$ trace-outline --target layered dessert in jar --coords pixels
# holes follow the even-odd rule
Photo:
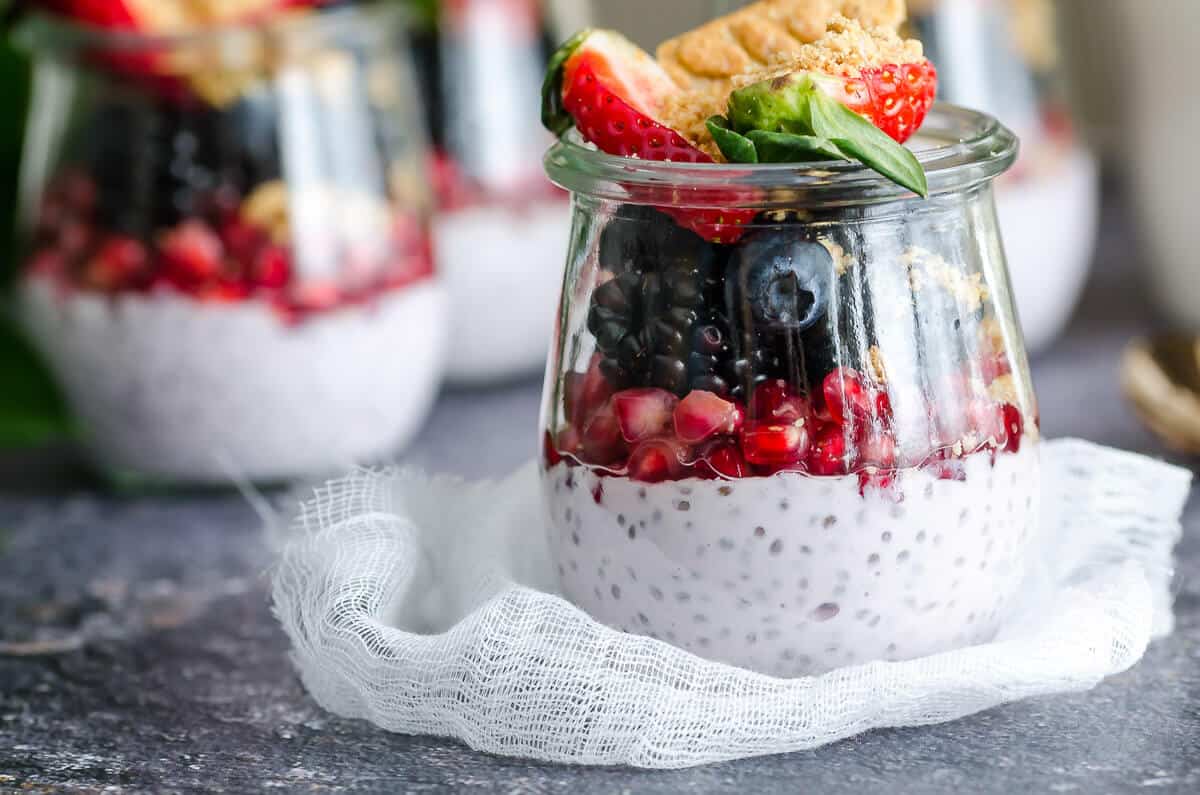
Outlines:
[[[535,0],[459,0],[429,3],[430,15],[414,40],[434,152],[432,175],[437,207],[433,225],[435,257],[450,294],[454,318],[446,376],[457,384],[481,384],[535,373],[545,364],[548,342],[546,330],[552,322],[570,225],[568,196],[546,179],[540,160],[551,139],[529,112],[530,97],[536,97],[548,49],[540,3]],[[493,311],[497,294],[506,296],[505,322],[496,322]]]
[[[990,182],[1016,158],[1016,139],[992,118],[958,108],[932,108],[937,73],[916,44],[896,35],[903,7],[891,2],[845,2],[831,16],[828,2],[761,2],[663,45],[657,61],[612,32],[585,31],[551,63],[544,117],[563,137],[546,159],[551,177],[574,194],[575,226],[543,408],[542,480],[553,551],[565,595],[601,622],[683,647],[698,655],[779,676],[795,676],[866,661],[908,659],[992,639],[1021,583],[1037,518],[1040,488],[1037,415],[991,204]]]
[[[213,483],[242,478],[261,482],[320,474],[388,456],[415,434],[435,395],[444,355],[446,299],[434,273],[428,224],[424,137],[406,113],[410,76],[394,41],[396,12],[378,9],[323,11],[240,27],[197,30],[172,36],[155,30],[115,34],[43,19],[30,22],[31,44],[43,43],[35,67],[39,74],[64,73],[85,89],[72,117],[64,115],[65,96],[41,96],[32,115],[24,168],[29,200],[24,212],[28,257],[17,295],[23,324],[51,366],[99,461],[112,473],[174,482]],[[268,34],[281,46],[270,54],[238,48]]]

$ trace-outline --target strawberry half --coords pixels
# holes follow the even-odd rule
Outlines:
[[[935,66],[927,58],[916,62],[865,67],[855,77],[813,76],[816,84],[825,92],[854,111],[868,118],[873,124],[898,143],[904,143],[921,127],[935,100],[938,78]]]
[[[547,129],[559,136],[573,125],[604,153],[647,160],[692,163],[713,163],[713,159],[686,140],[681,134],[658,120],[658,113],[665,99],[680,89],[651,56],[617,33],[605,30],[584,30],[562,46],[550,60],[543,89],[542,120]],[[714,242],[733,243],[742,236],[742,227],[756,216],[753,210],[660,207],[681,225]]]

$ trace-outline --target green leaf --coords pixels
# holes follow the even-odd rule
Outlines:
[[[746,133],[746,139],[752,142],[756,149],[759,162],[768,163],[794,163],[815,160],[845,160],[845,154],[831,141],[815,136],[757,130]]]
[[[730,129],[728,120],[721,116],[712,116],[706,122],[706,126],[720,150],[727,160],[734,163],[755,163],[760,161],[754,144],[747,138]]]
[[[868,120],[825,93],[806,72],[797,72],[750,85],[730,94],[729,119],[733,129],[755,142],[760,162],[794,162],[783,147],[784,139],[764,139],[761,134],[790,134],[797,137],[818,139],[810,142],[788,141],[795,155],[807,159],[814,155],[809,146],[830,159],[835,148],[841,158],[858,161],[898,184],[924,197],[928,196],[927,177],[915,154],[889,137]],[[767,142],[764,149],[754,135]]]
[[[743,135],[753,130],[759,130],[812,135],[808,97],[816,88],[810,76],[802,71],[759,82],[732,92],[729,100],[728,115],[732,128]]]
[[[53,382],[36,355],[12,325],[0,314],[0,370],[3,374],[4,387],[0,392],[0,447],[27,447],[69,435],[74,431],[70,416]]]
[[[820,91],[816,89],[811,96],[811,118],[814,134],[832,140],[848,157],[859,161],[891,180],[923,197],[928,197],[927,178],[923,168],[912,151],[893,140],[867,119]]]
[[[544,126],[556,136],[560,136],[574,124],[573,119],[563,106],[563,72],[566,61],[575,53],[591,33],[591,29],[585,29],[577,33],[556,50],[549,60],[542,88],[542,96],[541,119]]]

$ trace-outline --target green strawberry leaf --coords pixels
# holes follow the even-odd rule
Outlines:
[[[851,158],[861,162],[889,179],[923,197],[928,198],[927,175],[913,152],[890,138],[870,121],[819,90],[814,90],[810,96],[812,126],[815,134],[829,139]]]
[[[542,88],[541,120],[544,126],[556,136],[560,136],[573,126],[574,121],[563,105],[563,71],[566,62],[578,49],[591,33],[591,29],[585,29],[577,33],[556,50],[549,60]]]
[[[744,135],[753,130],[759,130],[812,135],[808,95],[816,89],[810,76],[802,71],[759,82],[731,92],[728,108],[728,117],[733,129]]]
[[[759,159],[755,145],[747,138],[739,134],[730,128],[728,119],[721,116],[712,116],[706,122],[706,126],[720,150],[727,160],[734,163],[758,163]]]
[[[832,141],[815,136],[757,130],[751,130],[745,136],[756,148],[759,162],[768,163],[792,163],[816,160],[845,160],[845,155]]]

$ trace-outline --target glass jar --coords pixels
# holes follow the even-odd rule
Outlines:
[[[451,333],[447,378],[459,384],[477,384],[535,374],[545,361],[548,345],[546,330],[552,320],[559,284],[562,252],[566,246],[570,212],[566,194],[552,185],[541,169],[541,156],[552,140],[530,109],[530,98],[539,94],[549,51],[539,0],[442,0],[437,3],[437,29],[423,31],[417,38],[418,63],[426,96],[435,151],[433,172],[438,208],[434,221],[435,250],[440,274],[445,278],[455,319]],[[494,306],[497,295],[506,296],[502,322],[497,322]]]
[[[932,195],[925,201],[855,165],[689,165],[622,159],[592,151],[571,134],[552,148],[545,161],[552,179],[574,195],[574,224],[556,336],[544,391],[542,488],[550,519],[551,545],[566,596],[605,624],[671,642],[705,657],[785,677],[871,660],[912,658],[990,639],[1021,582],[1039,504],[1038,416],[994,213],[991,184],[1016,158],[1017,139],[991,117],[950,106],[935,107],[918,144]]]
[[[35,56],[34,95],[23,165],[21,226],[27,254],[18,290],[20,316],[65,391],[98,461],[113,474],[201,484],[237,478],[265,481],[318,474],[386,456],[414,436],[432,402],[443,365],[445,299],[432,265],[428,230],[427,147],[399,13],[393,6],[365,6],[284,18],[268,24],[161,37],[78,29],[35,17],[18,34]]]

